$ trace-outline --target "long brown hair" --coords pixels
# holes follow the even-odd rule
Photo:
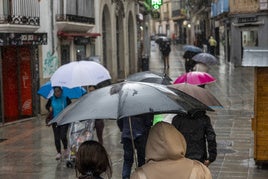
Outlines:
[[[102,173],[106,173],[107,177],[111,179],[112,173],[111,163],[108,155],[105,149],[99,142],[92,140],[89,141],[86,141],[81,144],[76,154],[76,160],[75,165],[76,175],[78,178],[83,179],[92,179],[95,177],[99,177]],[[79,174],[81,175],[78,177],[78,173]]]

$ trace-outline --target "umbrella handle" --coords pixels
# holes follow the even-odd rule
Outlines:
[[[133,133],[131,121],[131,117],[128,117],[130,130],[131,138],[132,145],[133,149],[134,161],[135,161],[136,169],[138,167],[137,160],[136,152],[135,151],[135,147]]]

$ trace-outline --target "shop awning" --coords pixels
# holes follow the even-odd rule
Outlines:
[[[101,34],[99,33],[81,33],[67,32],[59,31],[58,34],[58,36],[65,37],[91,37],[95,38],[99,36],[101,36]]]

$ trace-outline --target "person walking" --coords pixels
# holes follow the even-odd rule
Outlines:
[[[197,160],[201,162],[207,166],[215,160],[217,156],[217,150],[216,135],[211,123],[210,118],[206,115],[206,111],[195,111],[197,112],[193,112],[186,114],[178,114],[172,119],[172,123],[178,131],[180,131],[185,138],[187,144],[187,148],[185,157],[192,159]],[[208,155],[207,153],[208,150]]]
[[[95,119],[95,125],[96,133],[98,140],[100,143],[101,144],[103,145],[103,137],[104,123],[104,119]],[[93,85],[89,86],[88,87],[88,92],[91,92],[95,90],[96,89],[98,88],[95,86],[91,86]]]
[[[176,34],[174,32],[172,35],[172,41],[173,45],[176,45]]]
[[[136,149],[137,152],[138,166],[142,166],[145,162],[145,147],[149,131],[152,125],[153,118],[153,114],[145,114],[143,115],[139,115],[130,117],[130,119],[128,118],[124,118],[117,120],[117,123],[119,128],[122,133],[121,138],[121,142],[123,143],[124,157],[122,176],[123,179],[129,179],[131,172],[132,166],[134,161],[133,158],[135,153],[134,150]],[[132,143],[132,142],[134,141],[134,147]],[[132,130],[132,135],[131,133]]]
[[[110,159],[104,147],[98,142],[93,140],[88,140],[90,141],[85,141],[80,145],[76,154],[76,158],[75,165],[76,176],[80,179],[103,179],[102,175],[105,173],[108,179],[111,179],[112,175],[112,169]]]
[[[169,68],[169,55],[171,51],[170,42],[168,41],[162,41],[160,44],[160,51],[161,51],[164,64],[164,69]]]
[[[212,179],[211,173],[207,167],[198,161],[189,159],[185,157],[186,147],[186,142],[183,136],[172,124],[163,121],[155,124],[150,130],[146,146],[146,162],[143,166],[136,169],[131,175],[130,179],[194,179]]]
[[[215,55],[215,50],[217,45],[217,41],[212,37],[214,36],[210,36],[209,40],[209,44],[210,54],[215,56],[216,54]]]
[[[49,99],[46,104],[46,109],[50,112],[52,112],[53,118],[57,116],[64,108],[70,104],[71,104],[71,99],[66,96],[64,96],[62,88],[58,86],[54,87],[53,86],[54,93],[52,97],[50,98]],[[68,155],[68,145],[67,134],[69,125],[67,124],[58,126],[57,123],[52,123],[52,126],[54,137],[55,146],[57,151],[56,160],[57,160],[61,159],[62,155],[61,148],[61,142],[62,142],[64,150],[64,157],[67,157]]]
[[[186,73],[189,72],[193,71],[193,69],[196,63],[193,59],[192,61],[192,57],[196,55],[197,54],[198,54],[197,52],[185,51],[183,55],[183,57],[185,61],[185,69]]]

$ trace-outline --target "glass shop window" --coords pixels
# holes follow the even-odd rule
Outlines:
[[[256,31],[242,31],[242,43],[243,47],[254,47],[258,46],[258,32]]]

